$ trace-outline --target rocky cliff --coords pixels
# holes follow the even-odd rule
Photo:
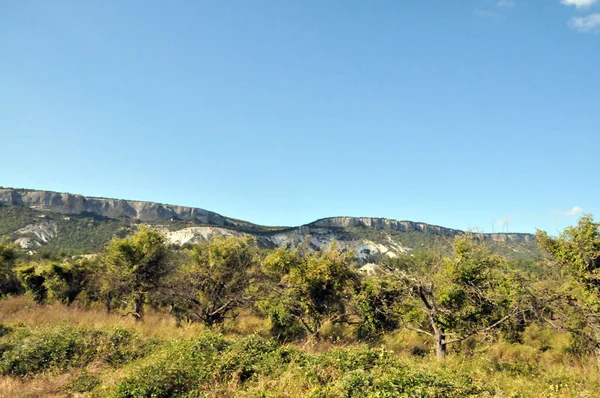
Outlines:
[[[383,230],[390,230],[400,232],[419,232],[452,237],[466,233],[460,230],[422,223],[409,221],[399,221],[382,218],[358,217],[332,217],[318,220],[308,225],[309,227],[332,228],[349,228],[364,227]],[[531,242],[535,240],[535,236],[531,234],[519,233],[473,233],[480,239],[488,241],[501,242],[509,241],[514,242]]]
[[[242,221],[231,219],[203,209],[141,201],[88,197],[75,194],[46,191],[3,188],[0,191],[0,203],[27,206],[34,209],[48,211],[61,214],[80,215],[86,213],[112,218],[127,217],[148,222],[152,222],[176,219],[188,221],[196,221],[203,224],[236,227],[249,227],[253,224]]]
[[[360,217],[334,217],[321,219],[302,226],[285,228],[260,226],[248,222],[230,218],[202,209],[149,202],[90,197],[75,194],[23,189],[0,188],[0,204],[8,205],[0,213],[0,233],[12,236],[21,247],[29,249],[41,247],[56,249],[75,248],[79,251],[92,251],[100,249],[120,228],[129,229],[141,221],[160,229],[173,244],[193,243],[219,236],[250,234],[254,236],[261,247],[269,248],[298,245],[307,242],[314,248],[323,248],[335,243],[340,249],[355,251],[358,257],[366,260],[376,254],[391,256],[426,247],[434,242],[449,246],[453,237],[464,234],[464,231],[411,221],[399,221],[382,218]],[[534,253],[536,245],[534,235],[517,233],[498,233],[492,234],[474,233],[479,239],[496,244],[511,253]],[[10,220],[22,219],[19,224]],[[89,216],[105,217],[99,220]]]

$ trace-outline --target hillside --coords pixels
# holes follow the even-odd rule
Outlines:
[[[6,188],[0,188],[0,236],[8,236],[22,248],[31,252],[44,251],[79,254],[97,251],[114,236],[127,234],[139,224],[148,224],[161,230],[169,239],[171,243],[180,245],[210,239],[215,236],[250,234],[254,236],[261,247],[270,248],[297,245],[307,241],[315,249],[326,247],[334,242],[344,250],[354,251],[359,259],[365,262],[375,260],[380,256],[393,257],[401,253],[432,247],[447,248],[454,237],[466,233],[460,230],[410,221],[399,221],[382,218],[334,217],[321,219],[305,225],[293,227],[269,227],[231,218],[203,209],[150,202],[90,197],[68,193]],[[475,233],[478,238],[490,244],[496,250],[510,258],[529,259],[537,255],[537,248],[534,235],[519,233]]]

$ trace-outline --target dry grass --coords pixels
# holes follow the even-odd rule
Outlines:
[[[117,326],[135,330],[147,338],[164,338],[169,339],[191,337],[206,329],[202,325],[185,323],[180,327],[176,327],[174,319],[167,314],[148,309],[142,322],[137,322],[130,317],[122,315],[116,312],[108,314],[104,310],[99,308],[83,309],[76,306],[67,306],[57,303],[40,305],[36,304],[26,296],[16,296],[0,301],[0,322],[8,325],[15,324],[22,324],[30,326],[62,324],[73,326],[95,328],[99,329]]]
[[[22,379],[4,376],[0,376],[0,397],[5,398],[29,398],[46,397],[50,398],[55,397],[65,397],[68,395],[61,391],[65,384],[69,382],[73,376],[70,372],[65,374],[57,375],[36,377],[35,379]]]
[[[397,331],[384,336],[377,344],[390,350],[410,368],[425,369],[434,374],[454,375],[458,372],[468,374],[475,384],[496,389],[495,397],[542,397],[579,398],[600,396],[600,375],[597,362],[588,357],[582,358],[568,353],[569,336],[533,326],[529,328],[524,334],[524,344],[513,344],[501,341],[492,344],[474,345],[475,348],[463,347],[462,353],[450,355],[444,362],[435,361],[430,354],[430,342],[411,331]],[[134,330],[146,337],[168,340],[190,338],[204,331],[206,327],[196,324],[184,324],[178,328],[170,315],[149,309],[144,322],[140,323],[116,313],[108,314],[101,308],[82,309],[75,306],[68,307],[60,304],[39,305],[20,295],[0,301],[0,323],[11,325],[23,324],[29,326],[64,324],[72,326],[100,329],[118,326]],[[119,368],[111,368],[102,363],[95,362],[82,369],[75,369],[70,372],[59,374],[47,374],[31,379],[0,377],[0,398],[17,397],[60,397],[67,396],[63,391],[64,386],[84,371],[99,378],[104,388],[109,389],[133,369],[129,365]],[[219,397],[258,396],[260,391],[268,391],[270,396],[291,397],[305,397],[314,386],[307,382],[297,370],[291,367],[282,371],[276,378],[266,375],[244,386],[240,386],[237,379],[214,387],[209,396]],[[361,345],[353,342],[348,330],[340,330],[332,326],[323,330],[324,339],[293,344],[301,350],[313,354],[322,353],[341,346],[348,347]],[[268,334],[268,322],[250,313],[243,313],[223,327],[222,331],[229,335]]]
[[[266,320],[252,313],[251,311],[243,310],[235,319],[227,320],[224,324],[221,332],[227,335],[236,335],[243,336],[256,333],[266,338],[269,334],[269,326]]]
[[[59,374],[49,374],[38,376],[34,378],[20,378],[5,376],[0,376],[0,398],[9,398],[60,397],[73,397],[84,396],[81,394],[67,394],[64,387],[71,381],[83,372],[93,375],[102,376],[105,371],[111,372],[105,363],[101,361],[91,362],[85,369],[73,369],[72,371]]]

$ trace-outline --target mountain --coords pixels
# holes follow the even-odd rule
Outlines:
[[[0,236],[8,236],[24,249],[32,251],[64,251],[70,253],[87,253],[99,250],[113,237],[126,235],[139,224],[147,224],[162,231],[171,243],[180,245],[223,236],[248,234],[254,236],[261,247],[270,248],[285,246],[295,246],[307,241],[313,248],[323,248],[335,242],[341,249],[353,251],[360,260],[371,261],[379,256],[396,256],[401,253],[421,250],[433,246],[447,249],[454,237],[465,233],[464,231],[423,223],[366,217],[333,217],[321,219],[299,227],[269,227],[227,217],[204,209],[149,202],[84,196],[75,194],[23,189],[0,188]],[[476,237],[488,243],[501,254],[514,258],[531,258],[538,253],[534,235],[521,233],[474,233]]]

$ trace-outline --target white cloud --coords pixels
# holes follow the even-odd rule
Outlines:
[[[485,18],[499,19],[510,12],[512,8],[516,7],[517,1],[515,0],[497,0],[491,3],[491,0],[487,0],[485,4],[481,4],[486,8],[476,8],[474,11],[474,15],[478,17]]]
[[[600,13],[591,14],[583,17],[574,17],[570,19],[568,25],[572,28],[577,30],[581,32],[590,32],[600,30]]]
[[[569,216],[574,216],[584,211],[581,207],[577,206],[576,206],[571,209],[572,210],[566,211],[555,211],[555,214]]]
[[[593,5],[598,1],[596,0],[561,0],[561,4],[568,6],[574,6],[579,9],[581,8],[585,8],[589,7]]]
[[[513,0],[499,0],[496,4],[497,7],[500,8],[513,8],[516,4],[517,3]]]
[[[491,10],[474,9],[474,15],[478,17],[485,18],[497,18],[500,16],[499,13]]]

